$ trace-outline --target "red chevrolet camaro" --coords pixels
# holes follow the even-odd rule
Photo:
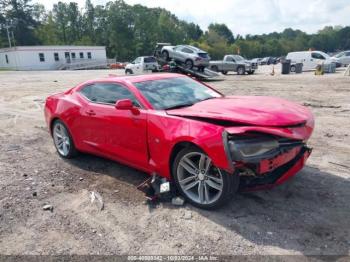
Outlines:
[[[156,174],[174,182],[179,192],[191,203],[202,208],[211,208],[219,206],[231,197],[238,189],[243,191],[269,188],[282,183],[295,174],[303,167],[311,151],[306,144],[313,130],[314,120],[312,113],[305,107],[279,98],[252,96],[226,96],[207,85],[182,75],[165,73],[136,76],[114,77],[87,81],[63,93],[56,94],[46,98],[45,115],[57,152],[61,157],[68,158],[75,156],[77,152],[85,152],[109,158],[152,174]]]

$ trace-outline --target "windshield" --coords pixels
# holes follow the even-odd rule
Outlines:
[[[186,77],[176,77],[178,78],[173,78],[154,80],[142,82],[134,83],[134,84],[138,89],[146,98],[152,105],[156,110],[173,109],[188,106],[190,106],[200,101],[223,96],[204,85],[190,78]]]
[[[343,56],[344,54],[344,52],[340,52],[342,53],[338,53],[338,54],[334,56],[337,58],[339,58]]]
[[[245,60],[244,59],[242,56],[238,55],[236,55],[235,58],[237,61]]]
[[[330,58],[330,56],[328,54],[321,51],[318,52],[323,55],[326,59]]]

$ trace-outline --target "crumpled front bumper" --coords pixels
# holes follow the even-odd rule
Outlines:
[[[285,182],[287,180],[292,177],[303,168],[306,162],[312,151],[312,149],[307,147],[308,146],[303,146],[295,157],[286,163],[276,168],[272,171],[261,176],[258,176],[253,179],[249,180],[249,182],[241,180],[240,189],[241,192],[254,191],[268,189],[270,189]]]

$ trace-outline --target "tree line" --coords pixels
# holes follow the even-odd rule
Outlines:
[[[67,3],[59,2],[53,5],[52,10],[45,10],[43,5],[34,3],[30,0],[0,0],[0,47],[8,47],[8,39],[7,26],[12,45],[101,45],[106,46],[108,58],[115,58],[119,61],[124,61],[132,59],[137,56],[152,54],[156,42],[168,42],[174,44],[191,44],[209,52],[212,58],[218,59],[229,53],[238,53],[248,58],[270,56],[282,56],[291,51],[307,50],[311,48],[328,52],[350,49],[350,26],[343,27],[337,26],[327,26],[314,34],[310,34],[289,28],[280,33],[275,32],[261,35],[248,35],[244,36],[236,35],[224,24],[212,23],[204,32],[197,24],[185,21],[180,19],[170,12],[161,8],[150,8],[140,5],[129,5],[122,0],[117,0],[109,2],[104,5],[93,5],[90,0],[86,0],[85,6],[81,8],[74,2]]]

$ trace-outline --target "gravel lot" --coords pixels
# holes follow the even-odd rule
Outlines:
[[[64,71],[22,72],[0,71],[0,254],[217,254],[299,254],[308,255],[331,254],[349,254],[350,237],[350,77],[343,76],[343,72],[316,77],[311,73],[283,76],[278,73],[274,76],[270,76],[271,67],[265,65],[253,76],[239,76],[232,74],[225,76],[223,81],[211,82],[213,86],[226,94],[279,96],[309,106],[316,116],[316,129],[309,143],[314,150],[305,168],[293,179],[273,190],[246,194],[239,194],[226,206],[216,211],[203,211],[188,205],[176,208],[169,203],[162,203],[154,207],[144,204],[144,195],[134,187],[148,177],[143,173],[114,162],[89,155],[81,155],[73,160],[63,160],[56,153],[44,122],[43,104],[47,95],[70,88],[83,80],[106,76],[110,73],[122,74],[122,71],[101,70],[97,71]],[[89,191],[97,191],[103,196],[105,207],[101,212],[90,200]],[[42,210],[45,203],[53,206],[53,212]]]

